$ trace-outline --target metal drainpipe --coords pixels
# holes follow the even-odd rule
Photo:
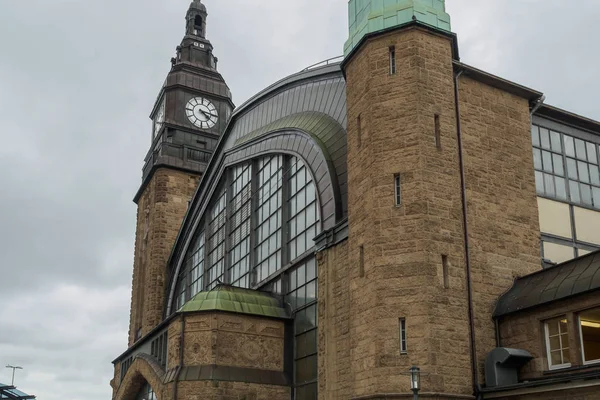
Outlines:
[[[173,400],[178,400],[178,383],[180,374],[183,367],[184,345],[184,340],[185,322],[184,315],[182,312],[181,317],[181,327],[180,338],[179,343],[180,341],[179,356],[179,368],[174,379]]]
[[[534,113],[544,104],[546,97],[545,95],[542,95],[536,102],[535,106],[532,109],[530,113],[530,119],[532,123],[532,118]]]
[[[455,103],[458,151],[461,182],[461,197],[463,212],[463,230],[465,250],[466,285],[467,285],[468,305],[468,313],[470,333],[470,348],[472,364],[472,377],[474,393],[477,399],[481,398],[480,388],[478,375],[476,346],[475,335],[475,325],[473,305],[473,294],[471,278],[470,246],[468,230],[467,203],[466,185],[463,150],[461,123],[461,117],[459,99],[459,79],[464,71],[459,71],[455,76],[454,88],[455,94]]]

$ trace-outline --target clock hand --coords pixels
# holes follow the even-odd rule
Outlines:
[[[199,108],[200,113],[202,113],[208,121],[208,119],[211,119],[207,116],[209,115],[204,111],[200,109]]]

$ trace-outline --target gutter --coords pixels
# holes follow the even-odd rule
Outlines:
[[[470,248],[467,211],[467,200],[466,183],[463,150],[461,120],[461,116],[459,98],[459,79],[464,71],[462,70],[455,74],[454,81],[456,123],[460,174],[461,182],[461,196],[463,216],[463,231],[465,251],[466,284],[468,300],[468,313],[470,337],[470,347],[473,390],[477,399],[481,399],[477,362],[475,323],[473,300],[473,291],[471,279],[471,271]]]

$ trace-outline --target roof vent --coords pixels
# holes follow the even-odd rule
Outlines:
[[[518,372],[521,367],[534,358],[529,352],[520,349],[500,348],[496,348],[490,352],[486,358],[485,369],[486,387],[493,387],[514,385],[518,383]]]

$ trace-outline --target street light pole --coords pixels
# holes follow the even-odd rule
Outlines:
[[[15,370],[20,369],[20,370],[24,369],[22,367],[18,366],[7,365],[6,368],[11,368],[12,370],[12,379],[11,386],[14,386]]]

